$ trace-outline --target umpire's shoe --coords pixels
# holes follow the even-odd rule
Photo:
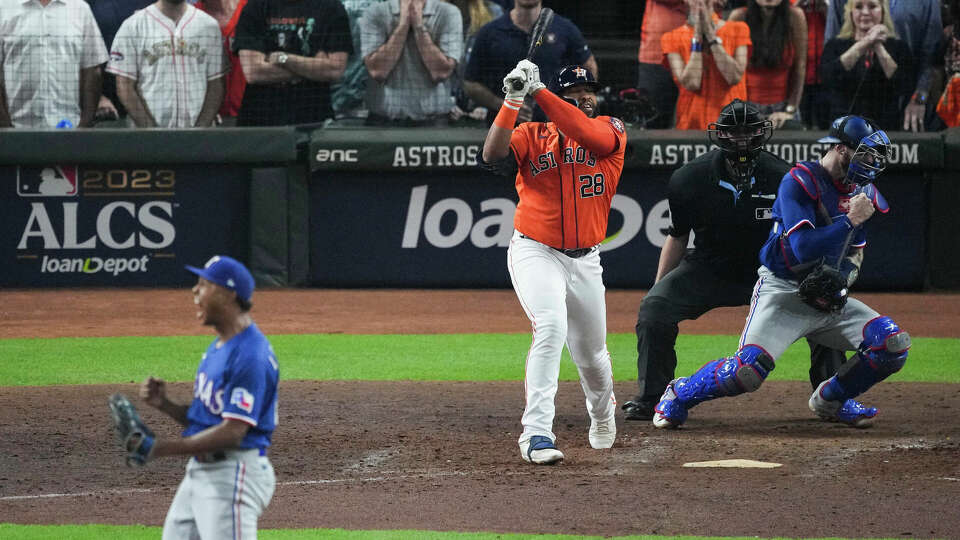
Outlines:
[[[648,401],[641,399],[630,401],[626,401],[621,407],[625,414],[625,419],[633,421],[651,421],[654,415],[656,402]]]
[[[562,452],[557,449],[554,443],[549,437],[543,436],[533,436],[529,439],[519,443],[521,455],[525,461],[536,464],[541,464],[545,465],[558,463],[563,460],[564,456]]]

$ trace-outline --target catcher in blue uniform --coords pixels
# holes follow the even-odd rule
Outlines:
[[[794,342],[802,337],[831,348],[857,351],[835,374],[821,383],[808,400],[809,408],[820,417],[858,427],[869,427],[878,411],[853,399],[903,367],[911,344],[909,335],[900,329],[894,321],[848,295],[848,289],[857,279],[867,238],[861,227],[877,210],[885,214],[890,208],[872,183],[885,167],[890,141],[886,134],[866,119],[851,115],[834,120],[829,135],[819,141],[834,145],[818,162],[800,162],[783,177],[773,209],[774,226],[760,253],[760,269],[738,351],[733,356],[710,361],[690,376],[675,379],[669,384],[655,410],[653,425],[659,428],[673,428],[685,423],[690,408],[704,401],[757,390],[775,366],[776,359]]]

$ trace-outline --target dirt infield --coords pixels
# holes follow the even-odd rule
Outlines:
[[[895,378],[872,389],[864,398],[881,409],[877,427],[862,431],[816,421],[806,409],[807,384],[770,381],[754,394],[700,404],[683,430],[665,432],[618,418],[618,440],[613,450],[593,451],[585,440],[589,423],[578,383],[560,383],[555,428],[566,460],[557,467],[536,467],[521,462],[516,444],[523,401],[522,382],[281,382],[281,423],[270,454],[278,474],[278,489],[260,524],[265,528],[414,529],[615,535],[642,534],[960,538],[960,421],[960,385],[897,383]],[[161,460],[143,469],[125,469],[106,422],[105,396],[114,391],[136,392],[132,385],[0,388],[0,522],[160,524],[183,470],[184,460]],[[391,333],[526,332],[528,325],[511,291],[258,291],[253,315],[268,334],[316,332]],[[0,337],[204,334],[195,322],[188,290],[0,292]],[[960,309],[957,295],[861,295],[876,310],[890,314],[914,335],[957,337]],[[641,291],[612,291],[607,295],[611,332],[631,331]],[[683,325],[682,332],[738,333],[744,310],[725,309]],[[773,469],[706,469],[682,467],[685,462],[740,458],[782,463]],[[162,437],[176,435],[173,426],[150,409],[143,415]],[[618,381],[615,389],[622,400],[632,395],[633,381]],[[183,402],[190,395],[189,383],[177,383],[171,392]]]

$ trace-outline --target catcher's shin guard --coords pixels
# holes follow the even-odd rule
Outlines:
[[[901,330],[891,318],[884,316],[871,320],[864,327],[864,340],[858,348],[857,354],[841,367],[836,376],[829,380],[822,390],[823,397],[828,400],[842,401],[858,396],[876,384],[901,369],[905,363],[911,343],[910,334]]]
[[[773,359],[760,346],[748,345],[740,349],[734,356],[713,361],[706,364],[690,377],[679,379],[674,386],[678,399],[688,408],[707,400],[737,395],[757,390],[775,366]]]

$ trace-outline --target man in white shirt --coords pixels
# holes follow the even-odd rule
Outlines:
[[[220,27],[213,17],[180,0],[160,0],[136,12],[123,22],[113,42],[107,71],[117,76],[118,96],[137,127],[168,127],[173,128],[210,127],[222,103],[225,92],[225,75],[230,67],[225,63]]]
[[[64,119],[79,127],[91,126],[101,89],[100,66],[108,60],[107,51],[88,4],[82,0],[0,0],[0,103],[0,127],[37,128],[53,128]]]

